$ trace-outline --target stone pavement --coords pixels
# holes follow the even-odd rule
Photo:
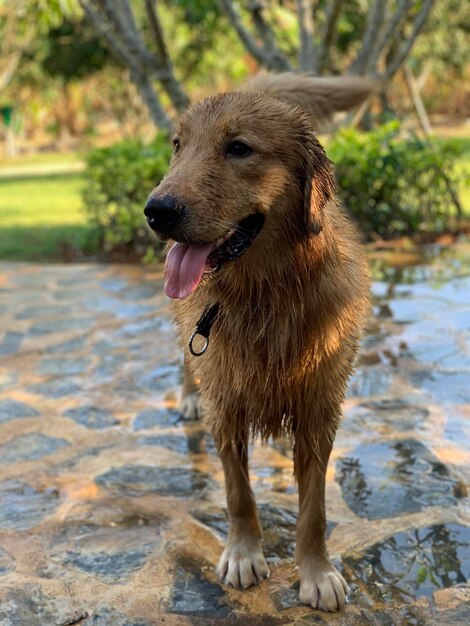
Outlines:
[[[0,264],[0,626],[121,626],[241,624],[256,625],[470,624],[470,512],[467,484],[470,479],[470,273],[457,257],[438,260],[430,267],[386,271],[390,280],[374,284],[374,313],[363,346],[328,472],[327,498],[329,550],[353,589],[347,609],[333,616],[298,605],[293,555],[296,496],[289,443],[254,444],[251,459],[253,484],[265,532],[264,546],[272,571],[271,578],[256,588],[242,592],[219,585],[213,572],[227,531],[222,471],[210,436],[200,422],[182,422],[175,408],[181,378],[181,360],[162,290],[162,270],[129,266]]]

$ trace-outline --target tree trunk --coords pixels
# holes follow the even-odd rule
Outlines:
[[[299,66],[302,71],[308,71],[313,69],[314,63],[314,45],[313,36],[314,32],[313,23],[313,5],[312,0],[296,0],[297,12],[299,25],[300,35]]]
[[[143,101],[146,105],[149,111],[150,116],[154,124],[159,128],[172,132],[173,128],[173,123],[167,115],[161,105],[151,81],[148,76],[141,74],[133,74],[131,71],[131,79],[134,82]]]
[[[432,128],[423,102],[415,79],[413,74],[409,67],[405,65],[403,68],[403,72],[408,91],[422,129],[425,136],[429,136],[432,132]]]

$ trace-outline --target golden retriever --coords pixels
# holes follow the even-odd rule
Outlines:
[[[368,301],[369,271],[354,229],[337,203],[332,167],[314,133],[314,124],[325,120],[336,109],[347,108],[365,99],[371,84],[359,79],[315,79],[305,76],[286,74],[258,78],[244,91],[220,94],[192,105],[182,117],[173,140],[174,152],[168,174],[150,195],[145,211],[149,225],[161,238],[173,241],[165,265],[166,294],[174,299],[174,312],[179,333],[186,349],[182,409],[186,417],[196,417],[200,408],[212,431],[224,469],[230,530],[227,544],[218,566],[219,577],[228,584],[247,588],[269,576],[262,548],[262,533],[249,480],[247,446],[250,437],[274,438],[287,434],[293,439],[295,475],[299,492],[296,555],[300,580],[300,602],[333,612],[345,604],[347,585],[329,559],[325,542],[325,473],[338,423],[347,382],[352,370]]]

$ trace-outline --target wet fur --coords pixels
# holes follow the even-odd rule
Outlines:
[[[264,228],[244,256],[204,279],[191,297],[173,304],[178,329],[185,351],[185,379],[183,395],[193,417],[197,413],[196,384],[198,380],[201,408],[214,436],[225,470],[230,527],[229,540],[218,571],[227,582],[248,586],[267,575],[267,567],[261,552],[261,532],[248,477],[247,441],[249,436],[276,437],[288,434],[293,440],[296,478],[299,484],[300,506],[296,554],[301,582],[300,599],[307,604],[331,611],[343,607],[346,584],[330,563],[325,547],[324,480],[326,467],[341,413],[347,381],[352,371],[368,300],[368,270],[356,232],[337,203],[332,166],[314,135],[312,118],[300,108],[264,93],[240,92],[215,96],[194,105],[183,116],[178,132],[181,142],[180,153],[174,156],[169,173],[153,194],[174,194],[188,206],[189,216],[175,237],[180,241],[205,243],[216,240],[232,225],[256,210],[266,215]],[[188,354],[187,341],[206,306],[218,302],[221,310],[211,331],[209,350],[198,359]],[[234,135],[254,146],[257,155],[249,161],[227,162],[220,147]]]

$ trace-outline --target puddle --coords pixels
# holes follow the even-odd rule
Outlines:
[[[401,514],[418,512],[429,506],[449,506],[458,502],[452,492],[458,481],[451,477],[448,469],[421,442],[411,439],[396,441],[361,445],[345,457],[337,461],[337,480],[341,487],[344,499],[348,505],[357,515],[370,519],[385,518]]]
[[[344,556],[343,561],[351,570],[356,578],[367,584],[369,592],[374,595],[376,600],[388,602],[411,601],[420,596],[430,598],[436,590],[449,587],[466,582],[470,575],[470,528],[455,524],[440,525],[440,524],[396,534],[366,550],[364,554],[356,558]]]

